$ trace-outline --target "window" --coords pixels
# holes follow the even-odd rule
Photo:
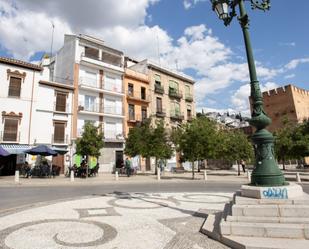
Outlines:
[[[22,79],[21,78],[13,77],[11,75],[10,79],[9,88],[8,96],[16,97],[20,97],[21,89],[21,83]]]
[[[142,107],[141,109],[142,115],[142,120],[143,122],[146,118],[147,120],[147,108],[146,107]]]
[[[117,103],[115,99],[107,98],[105,98],[104,101],[104,111],[105,113],[114,114],[120,114],[120,111],[118,107],[117,109]]]
[[[85,56],[90,58],[97,59],[98,59],[99,55],[99,50],[94,48],[89,47],[85,47]]]
[[[143,87],[141,87],[141,99],[146,100],[146,89]]]
[[[4,124],[4,128],[3,141],[17,141],[18,135],[18,119],[10,119],[6,118]]]
[[[65,112],[66,110],[66,101],[67,95],[66,93],[56,92],[56,106],[55,110],[61,112]]]
[[[187,118],[188,120],[192,119],[192,114],[191,107],[189,104],[187,107]]]
[[[104,89],[115,92],[122,92],[122,81],[120,77],[114,76],[105,75],[104,82]]]
[[[98,83],[97,85],[97,74],[92,72],[87,71],[85,72],[85,76],[86,77],[82,78],[82,83],[89,86],[93,87],[97,87]]]
[[[129,120],[135,120],[135,106],[131,104],[129,104]]]
[[[130,83],[128,85],[128,94],[129,96],[133,96],[134,94],[134,85]]]
[[[186,85],[185,88],[185,92],[186,96],[190,96],[190,86]]]
[[[178,83],[176,81],[172,80],[170,80],[169,83],[169,88],[175,90],[173,91],[178,91]]]
[[[162,112],[162,99],[158,97],[156,99],[157,112]]]
[[[155,84],[160,85],[161,85],[161,79],[160,75],[157,75],[156,73],[155,78]]]
[[[93,96],[91,96],[85,95],[85,110],[88,111],[95,111],[95,99],[97,99]]]
[[[61,122],[54,122],[54,136],[53,143],[64,143],[65,141],[65,123]]]
[[[110,122],[106,122],[104,125],[104,137],[108,139],[112,139],[116,138],[117,131],[117,127],[116,123]]]

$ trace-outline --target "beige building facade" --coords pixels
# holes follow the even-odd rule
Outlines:
[[[144,60],[131,67],[131,68],[148,75],[150,83],[149,89],[151,102],[149,108],[149,114],[152,120],[163,120],[167,128],[172,128],[189,121],[195,116],[195,105],[193,91],[194,93],[194,80],[188,76],[168,69],[148,60]]]

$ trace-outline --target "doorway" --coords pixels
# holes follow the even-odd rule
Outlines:
[[[122,168],[123,166],[123,151],[117,151],[116,150],[115,155],[116,168]]]

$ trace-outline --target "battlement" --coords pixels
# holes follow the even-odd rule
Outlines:
[[[284,95],[290,93],[295,92],[302,95],[307,96],[309,97],[309,91],[304,89],[299,88],[293,85],[290,84],[288,85],[263,92],[263,98],[267,98],[278,95]]]

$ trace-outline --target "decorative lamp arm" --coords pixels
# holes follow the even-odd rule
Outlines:
[[[270,1],[271,0],[262,0],[262,2],[259,1],[261,0],[249,0],[251,1],[251,5],[252,9],[257,9],[265,11],[270,9],[271,6]]]

